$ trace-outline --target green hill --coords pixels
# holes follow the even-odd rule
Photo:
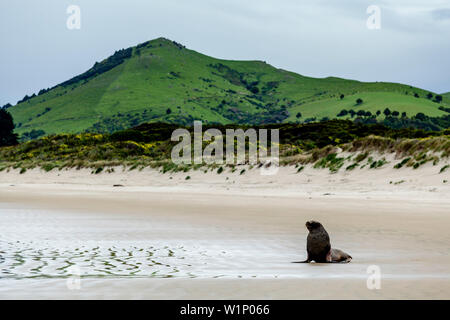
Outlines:
[[[97,63],[88,71],[48,90],[41,90],[38,95],[27,96],[18,104],[9,108],[15,120],[17,133],[21,134],[34,130],[42,130],[48,133],[95,131],[100,132],[110,132],[134,126],[144,122],[164,121],[169,123],[188,124],[197,119],[210,123],[227,123],[256,124],[304,121],[308,118],[335,118],[342,109],[364,110],[374,112],[388,108],[393,111],[406,112],[409,117],[421,112],[429,116],[441,116],[448,114],[438,106],[450,107],[450,98],[447,94],[441,103],[434,103],[432,98],[427,97],[428,91],[402,84],[378,82],[368,83],[331,77],[322,79],[307,77],[280,69],[260,61],[232,61],[216,59],[188,49],[177,43],[163,38],[159,38],[128,49],[123,49],[101,62]],[[357,98],[364,101],[356,106]],[[296,117],[300,111],[302,117]]]

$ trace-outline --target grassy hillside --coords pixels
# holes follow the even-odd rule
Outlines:
[[[401,84],[377,82],[367,83],[336,78],[321,79],[306,77],[273,67],[261,61],[231,61],[215,59],[185,48],[178,43],[159,38],[119,52],[95,65],[90,70],[51,89],[42,91],[9,108],[16,122],[16,132],[20,134],[34,130],[42,130],[47,134],[66,132],[74,133],[87,131],[94,132],[111,132],[131,127],[140,123],[162,121],[169,123],[190,124],[195,118],[210,123],[229,123],[256,124],[304,121],[308,118],[335,118],[341,109],[367,110],[374,113],[387,107],[393,111],[406,112],[409,117],[421,111],[429,116],[441,116],[448,114],[438,106],[450,107],[450,99],[447,95],[439,105],[427,97],[428,91]],[[356,105],[357,98],[364,100],[362,104]],[[297,118],[299,111],[302,116]]]
[[[377,111],[381,111],[381,115],[378,118],[384,117],[383,113],[384,109],[388,108],[392,111],[397,111],[401,113],[405,112],[410,117],[420,112],[432,117],[437,117],[443,115],[442,111],[438,109],[439,105],[428,99],[418,99],[411,95],[403,95],[396,92],[361,92],[346,96],[342,99],[337,100],[333,98],[323,99],[295,107],[291,109],[291,114],[287,121],[295,121],[297,112],[301,112],[303,118],[316,117],[319,119],[326,117],[334,118],[343,109],[347,110],[352,109],[355,111],[363,110],[368,111],[375,115]],[[361,104],[356,104],[356,100],[360,98],[364,102]],[[351,116],[347,116],[343,118],[348,118]]]

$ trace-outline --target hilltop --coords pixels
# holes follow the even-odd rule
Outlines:
[[[411,117],[419,112],[431,117],[440,117],[449,114],[444,109],[450,107],[450,98],[448,94],[436,104],[437,94],[407,85],[381,82],[368,83],[331,77],[322,79],[307,77],[274,67],[262,61],[233,61],[216,59],[186,48],[179,43],[162,38],[158,38],[127,49],[120,50],[101,62],[96,62],[91,69],[52,88],[42,90],[37,94],[26,96],[17,105],[7,108],[15,119],[17,133],[23,134],[36,129],[38,135],[60,133],[96,132],[105,133],[125,129],[146,122],[162,122],[187,125],[196,119],[212,124],[256,124],[294,122],[304,122],[336,117],[342,109],[369,112],[373,115],[388,108]],[[339,119],[348,119],[351,115],[344,115]],[[382,112],[377,118],[385,117]]]

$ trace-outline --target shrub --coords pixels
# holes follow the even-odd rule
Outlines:
[[[359,110],[357,113],[358,116],[365,116],[366,112],[363,110]]]
[[[45,131],[43,130],[36,130],[34,129],[28,132],[23,133],[21,137],[20,136],[21,141],[25,141],[32,140],[36,139],[45,135]]]
[[[424,121],[427,119],[427,116],[423,113],[420,112],[416,114],[415,118],[419,120]]]
[[[255,86],[256,87],[251,87],[250,90],[253,94],[258,94],[259,92],[259,88]]]
[[[365,153],[361,153],[356,156],[355,161],[358,163],[364,160],[368,157],[368,153],[366,151]]]
[[[145,140],[143,135],[141,132],[137,130],[129,129],[130,130],[119,131],[114,133],[110,136],[110,140],[113,141],[132,141],[141,142]]]
[[[337,115],[337,117],[342,117],[348,115],[348,111],[344,109],[340,111]]]
[[[434,102],[438,103],[442,102],[443,97],[440,95],[436,95]]]
[[[42,169],[47,172],[48,172],[55,168],[57,166],[53,163],[47,163],[43,165],[42,164]]]
[[[96,169],[94,173],[97,174],[101,173],[103,171],[103,167],[100,167]]]
[[[314,166],[314,168],[324,168],[328,167],[331,172],[336,172],[341,168],[343,164],[345,159],[343,158],[339,158],[336,153],[331,153],[317,162]]]
[[[375,169],[381,167],[385,164],[387,163],[385,159],[380,159],[382,160],[374,161],[372,162],[370,166],[371,169]]]
[[[411,160],[411,157],[407,157],[409,158],[406,158],[399,163],[394,166],[395,169],[399,169],[401,168]]]

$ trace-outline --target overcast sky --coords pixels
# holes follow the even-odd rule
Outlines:
[[[314,77],[334,76],[365,81],[385,81],[406,83],[440,93],[450,91],[450,0],[261,0],[38,0],[0,0],[0,106],[10,101],[13,105],[26,94],[32,94],[43,88],[51,87],[87,70],[97,61],[104,59],[118,49],[127,47],[162,36],[181,43],[189,48],[214,57],[229,59],[262,60],[277,67]],[[68,30],[66,23],[69,16],[66,11],[70,5],[78,5],[81,10],[81,28],[77,30]],[[381,30],[371,30],[367,28],[366,22],[370,15],[366,10],[372,4],[381,8]]]

